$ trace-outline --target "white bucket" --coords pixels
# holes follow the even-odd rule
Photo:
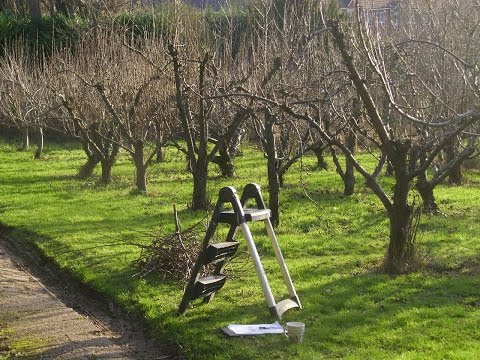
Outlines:
[[[305,324],[301,322],[287,322],[286,326],[287,328],[287,335],[292,343],[302,343],[304,335],[305,328]]]

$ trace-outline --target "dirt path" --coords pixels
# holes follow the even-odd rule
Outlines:
[[[84,292],[65,282],[64,276],[56,276],[48,265],[39,266],[28,259],[28,255],[13,244],[12,240],[0,236],[0,360],[7,359],[118,359],[179,359],[178,352],[174,346],[169,346],[150,339],[144,327],[134,320],[124,318],[112,303],[107,311],[102,310],[103,304],[97,299],[85,296]]]

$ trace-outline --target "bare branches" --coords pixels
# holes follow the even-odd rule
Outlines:
[[[403,41],[396,44],[395,47],[400,47],[406,44],[413,43],[421,44],[425,44],[439,49],[443,52],[449,55],[453,58],[463,66],[468,69],[473,69],[475,68],[475,64],[471,64],[466,62],[465,60],[461,58],[455,53],[444,46],[440,44],[427,40],[416,39],[412,38],[408,38],[408,39]]]
[[[394,152],[394,149],[389,145],[390,141],[390,137],[386,128],[381,119],[374,101],[365,85],[365,80],[360,75],[353,61],[353,57],[349,51],[348,46],[345,40],[345,37],[340,28],[338,23],[332,21],[331,26],[331,32],[336,43],[345,65],[349,71],[349,75],[357,91],[359,96],[362,100],[370,120],[382,143],[386,148],[389,153]]]

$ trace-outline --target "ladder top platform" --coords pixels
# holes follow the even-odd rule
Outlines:
[[[259,221],[269,219],[271,215],[270,209],[255,209],[248,208],[244,209],[244,217],[244,221],[240,221],[240,223],[245,222]],[[239,222],[238,217],[234,210],[229,210],[220,212],[219,222],[231,224],[237,224],[237,226]]]

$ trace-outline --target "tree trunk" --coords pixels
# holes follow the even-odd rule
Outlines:
[[[82,145],[85,153],[87,157],[87,160],[85,164],[81,166],[78,173],[78,177],[81,179],[85,179],[91,177],[95,168],[99,162],[99,159],[97,155],[92,151],[91,150],[89,146],[86,142],[82,142]]]
[[[34,159],[40,159],[41,156],[43,151],[44,145],[44,137],[43,128],[41,127],[37,127],[37,148],[34,155]]]
[[[461,185],[463,181],[462,168],[462,162],[459,162],[448,171],[448,183],[451,185]],[[451,144],[445,148],[446,160],[447,163],[454,160],[457,157],[454,140],[453,139]]]
[[[112,179],[112,174],[111,176],[113,165],[115,164],[116,160],[118,154],[121,146],[117,142],[109,141],[102,142],[101,167],[102,167],[101,172],[101,181],[103,184],[107,184],[111,183]],[[142,154],[142,164],[143,162],[143,152]]]
[[[393,176],[394,172],[394,168],[393,168],[392,164],[388,158],[387,156],[386,164],[387,163],[385,175],[388,176]]]
[[[438,207],[436,203],[433,190],[434,190],[434,186],[429,182],[426,176],[425,172],[424,172],[418,176],[415,186],[422,199],[424,212],[429,213],[434,213],[438,212]]]
[[[191,157],[187,155],[186,158],[186,171],[193,174],[194,172],[194,166],[193,164],[194,160],[190,158]]]
[[[132,155],[133,161],[135,166],[136,188],[139,192],[147,193],[147,183],[146,174],[147,166],[144,161],[144,142],[140,140],[135,143],[134,148],[134,152]]]
[[[207,187],[208,167],[208,163],[203,162],[200,166],[198,162],[195,167],[193,175],[193,181],[194,183],[192,199],[192,207],[191,205],[192,210],[197,210],[206,209],[208,204],[206,191]]]
[[[448,179],[448,183],[451,185],[462,185],[463,181],[463,177],[462,168],[461,164],[458,164],[449,171]]]
[[[164,162],[165,160],[164,148],[160,146],[159,146],[156,152],[156,162],[159,163]]]
[[[78,173],[78,177],[81,179],[86,179],[92,176],[95,168],[99,162],[98,158],[94,155],[92,156],[88,156],[85,164],[81,166]]]
[[[346,160],[346,166],[344,184],[344,193],[342,193],[346,196],[350,196],[353,195],[355,186],[355,179],[353,166],[351,164],[349,160]]]
[[[275,227],[279,225],[279,210],[280,180],[278,176],[277,163],[276,159],[268,158],[268,180],[269,202],[269,207],[271,211],[271,221],[273,226]]]
[[[23,126],[22,128],[21,126],[22,140],[22,144],[20,148],[21,151],[28,149],[29,145],[29,130],[28,126]]]
[[[280,221],[279,214],[279,203],[280,185],[279,170],[274,132],[275,120],[271,114],[267,114],[266,117],[265,134],[264,149],[267,156],[267,172],[268,180],[269,202],[269,207],[271,211],[271,221],[273,226],[278,226]]]
[[[317,161],[317,167],[324,170],[327,170],[328,166],[325,160],[324,153],[324,149],[321,143],[319,145],[313,148],[312,149],[316,157]]]
[[[240,150],[240,146],[242,141],[243,135],[244,135],[246,131],[244,125],[240,125],[235,131],[228,145],[228,154],[233,158],[236,156],[240,155],[241,151]]]
[[[410,189],[410,178],[407,165],[409,144],[397,142],[393,147],[396,149],[395,158],[391,158],[392,165],[394,169],[395,181],[392,206],[388,210],[388,214],[390,222],[390,239],[387,254],[384,263],[385,272],[392,274],[399,274],[404,272],[408,267],[409,263],[413,260],[414,252],[414,238],[411,238],[411,227],[413,212],[413,208],[408,202],[408,197]]]
[[[217,164],[219,167],[222,177],[229,178],[233,178],[235,175],[235,168],[234,166],[232,157],[230,155],[226,146],[222,145],[219,150],[219,155],[214,158],[213,162]]]
[[[349,196],[353,195],[355,186],[355,178],[353,162],[347,157],[345,161],[345,167],[346,165],[344,176],[344,195]],[[351,130],[347,136],[347,147],[352,154],[352,156],[355,152],[356,145],[356,141],[355,134]]]
[[[344,188],[344,194],[345,196],[349,196],[353,195],[355,186],[355,179],[353,166],[350,165],[348,159],[346,165],[347,165],[345,173]]]
[[[161,130],[160,129],[160,124],[161,123],[157,122],[155,127],[156,131],[156,143],[157,147],[156,156],[156,163],[160,163],[165,161],[164,147],[163,149],[162,144],[164,144],[163,134]]]
[[[411,206],[407,204],[400,205],[395,203],[388,215],[390,222],[390,240],[386,258],[384,264],[384,268],[387,273],[394,274],[399,274],[405,271],[414,253],[414,246],[413,239],[410,239],[410,231],[411,219],[413,214],[413,210]]]
[[[280,188],[283,188],[285,183],[284,178],[285,172],[279,171],[277,171],[278,173],[279,184]],[[280,167],[281,165],[277,163],[277,166]]]
[[[101,160],[101,183],[103,184],[107,184],[111,183],[112,179],[112,170],[114,163],[111,158],[107,158],[109,159],[105,159]],[[145,183],[145,187],[146,189],[146,185]]]

